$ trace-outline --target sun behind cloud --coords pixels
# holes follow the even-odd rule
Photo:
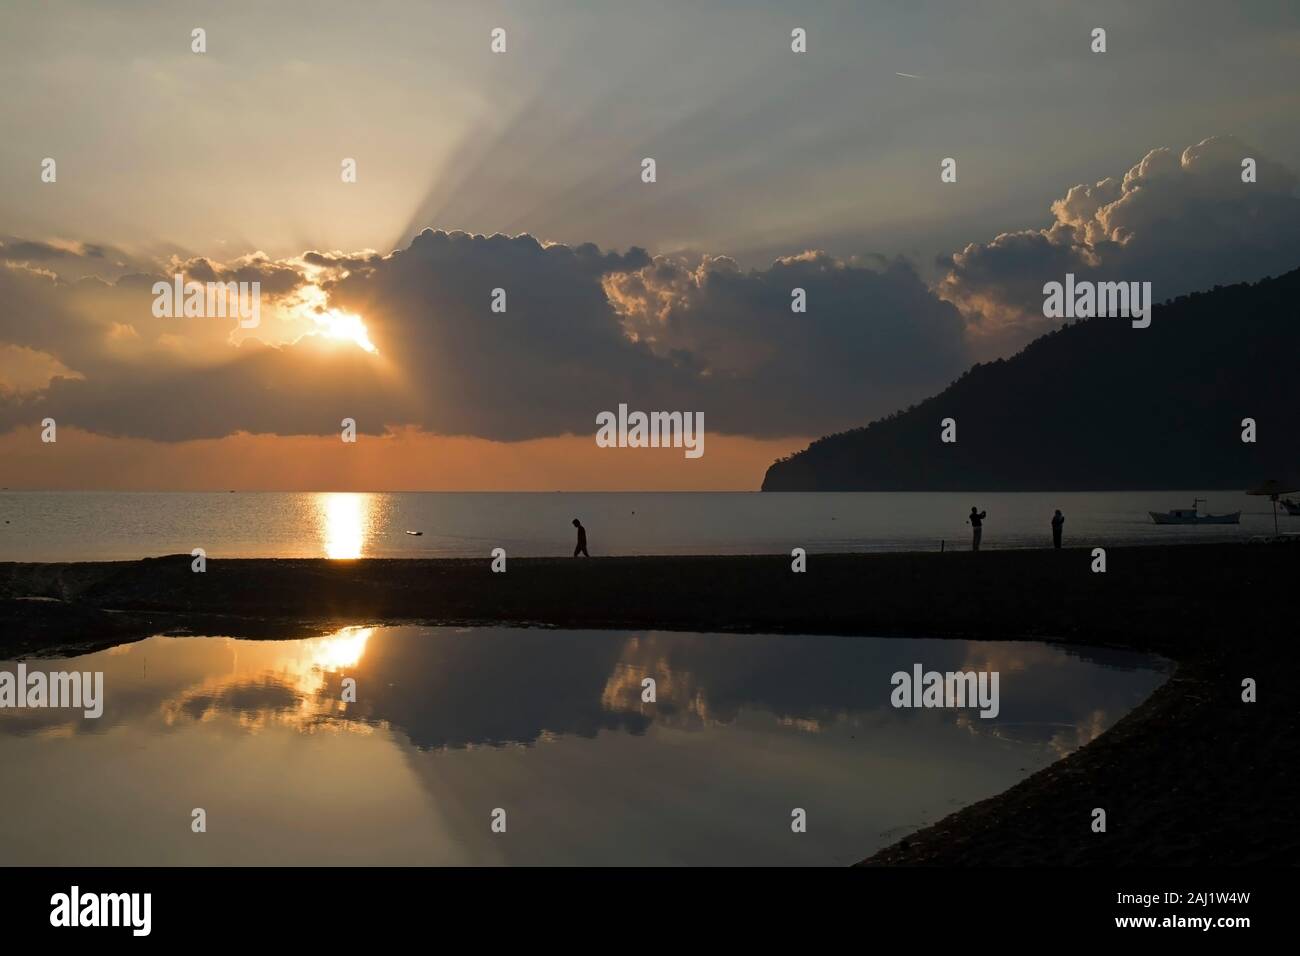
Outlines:
[[[368,353],[377,354],[378,350],[369,338],[368,331],[361,317],[353,313],[345,312],[333,307],[322,312],[313,314],[312,318],[320,328],[319,333],[328,338],[343,340],[353,343]]]
[[[329,298],[325,290],[309,281],[296,290],[285,304],[285,317],[306,334],[353,344],[367,353],[378,354],[378,350],[370,338],[368,329],[362,317],[356,313],[327,305]]]

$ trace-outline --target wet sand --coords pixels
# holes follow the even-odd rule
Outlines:
[[[546,626],[890,635],[1042,640],[1161,653],[1179,664],[1173,679],[1093,743],[997,796],[962,810],[874,855],[866,864],[1013,865],[1239,864],[1300,861],[1300,829],[1288,824],[1300,802],[1300,725],[1295,608],[1300,547],[1233,544],[1111,548],[1106,574],[1093,574],[1086,549],[809,556],[806,574],[791,573],[789,556],[509,559],[507,574],[492,574],[489,560],[209,560],[205,574],[191,573],[189,555],[113,563],[0,564],[0,656],[33,655],[106,646],[162,632],[262,637],[304,636],[346,623],[527,624]],[[1259,681],[1259,703],[1241,702],[1241,680],[1249,676]],[[1092,808],[1107,809],[1108,833],[1091,832]]]

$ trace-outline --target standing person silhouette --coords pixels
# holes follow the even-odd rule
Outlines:
[[[973,528],[973,551],[979,551],[982,535],[982,520],[987,516],[985,512],[977,511],[976,507],[972,506],[968,520]]]
[[[1062,548],[1062,536],[1065,519],[1061,511],[1057,508],[1051,522],[1053,540],[1054,548],[1058,550]]]
[[[590,556],[588,551],[586,531],[584,527],[576,517],[571,523],[577,528],[577,541],[573,555],[575,558],[580,554],[586,557]]]

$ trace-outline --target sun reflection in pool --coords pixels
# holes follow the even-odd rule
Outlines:
[[[349,710],[340,698],[341,681],[359,666],[375,628],[351,626],[329,635],[293,641],[244,642],[229,638],[215,639],[203,650],[232,653],[227,664],[164,701],[161,710],[167,725],[190,721],[209,722],[224,718],[232,719],[245,730],[256,732],[274,725],[292,727],[305,732],[324,730],[369,733],[372,728],[354,721],[327,718],[348,718]]]
[[[335,634],[324,637],[311,639],[301,642],[305,647],[312,667],[327,671],[332,671],[355,666],[359,663],[365,651],[367,642],[374,631],[374,627],[348,627]]]

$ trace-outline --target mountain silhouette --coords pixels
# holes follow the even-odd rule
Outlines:
[[[938,395],[858,429],[819,439],[804,450],[770,465],[761,487],[765,491],[986,491],[1247,488],[1266,478],[1300,478],[1300,273],[1299,268],[1281,276],[1183,296],[1154,307],[1149,328],[1136,329],[1123,317],[1077,320],[1035,340],[1013,357],[974,366]],[[957,442],[941,443],[941,421],[955,418]],[[1244,418],[1256,420],[1256,442],[1242,441]]]

